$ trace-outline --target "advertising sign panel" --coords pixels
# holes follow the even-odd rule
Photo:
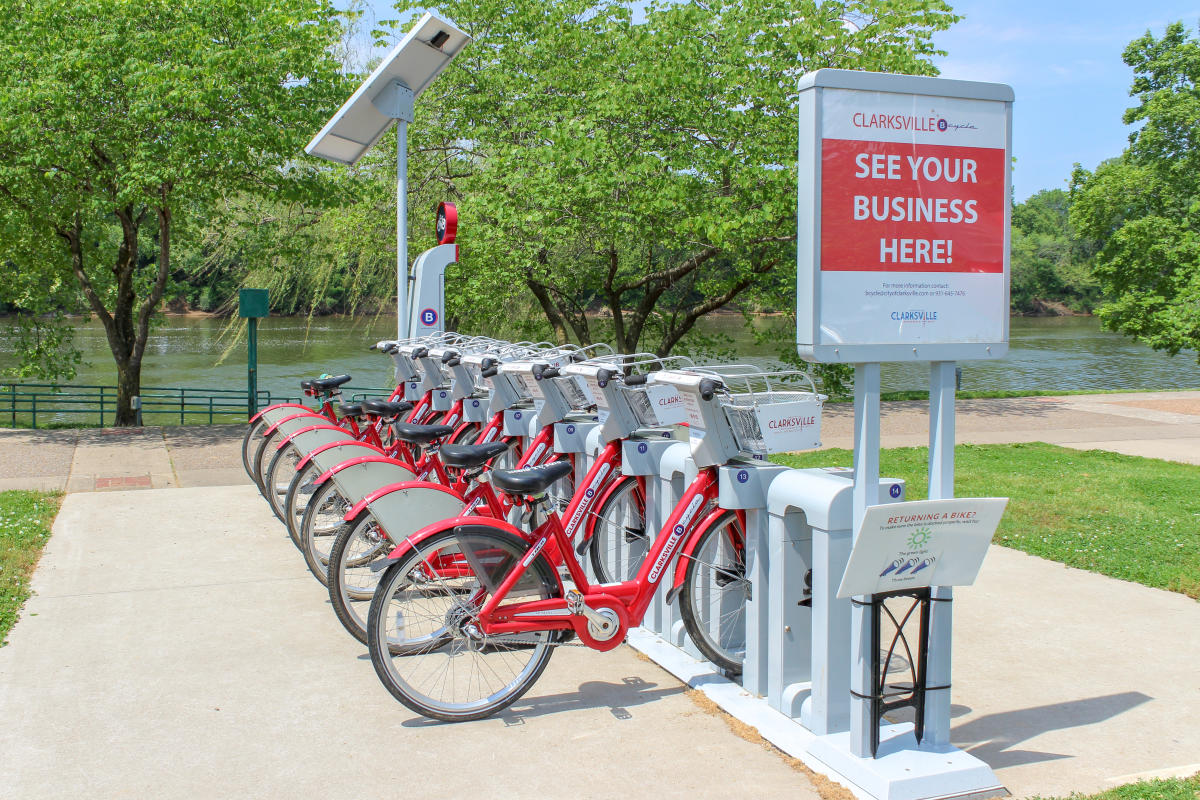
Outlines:
[[[1002,357],[1007,351],[1011,88],[1001,85],[839,70],[819,70],[801,80],[799,161],[797,343],[800,354],[813,361],[854,363],[905,360],[953,360]]]

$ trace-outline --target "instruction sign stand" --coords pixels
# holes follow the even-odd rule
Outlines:
[[[797,351],[808,361],[855,365],[853,529],[855,552],[873,551],[871,544],[858,545],[870,508],[879,505],[880,365],[886,361],[927,362],[930,369],[930,499],[953,498],[955,362],[1004,357],[1008,348],[1009,224],[1012,89],[1004,85],[841,70],[820,70],[802,77],[799,88],[798,216],[797,282]],[[817,737],[808,751],[877,798],[915,798],[1004,792],[986,764],[950,746],[951,583],[933,583],[916,599],[924,662],[911,692],[922,722],[919,742],[910,725],[880,727],[879,616],[885,612],[873,594],[925,590],[925,586],[842,585],[852,590],[850,728]]]

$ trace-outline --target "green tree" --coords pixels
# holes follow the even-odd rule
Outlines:
[[[1099,299],[1099,286],[1091,271],[1091,262],[1096,250],[1095,242],[1077,237],[1069,222],[1069,196],[1064,190],[1042,190],[1023,202],[1013,206],[1011,221],[1011,304],[1014,311],[1042,313],[1047,311],[1054,313],[1059,305],[1075,311],[1089,312]]]
[[[1081,235],[1101,242],[1094,270],[1107,299],[1097,310],[1105,325],[1174,355],[1184,348],[1200,349],[1200,84],[1200,43],[1179,23],[1172,23],[1158,39],[1148,32],[1125,49],[1123,59],[1134,71],[1131,93],[1139,103],[1125,112],[1124,122],[1142,126],[1130,134],[1130,146],[1120,155],[1090,172],[1077,167],[1072,179],[1071,221]]]
[[[225,198],[248,194],[284,201],[303,192],[320,174],[297,160],[309,135],[346,94],[346,81],[336,54],[341,28],[338,12],[325,0],[142,0],[15,0],[0,9],[0,249],[27,284],[51,286],[71,281],[104,327],[117,369],[119,426],[135,423],[130,400],[140,392],[141,365],[152,319],[159,310],[172,273],[172,245]]]
[[[691,336],[700,317],[759,292],[756,302],[790,308],[795,282],[796,81],[804,72],[827,66],[933,75],[931,35],[956,20],[941,0],[818,2],[731,0],[652,3],[636,23],[628,4],[617,0],[562,0],[516,3],[505,0],[447,0],[438,7],[476,39],[418,103],[413,145],[442,150],[442,165],[454,178],[444,185],[458,194],[464,230],[463,261],[470,266],[455,285],[463,316],[501,307],[510,318],[533,306],[559,341],[611,341],[619,350],[669,353]],[[786,295],[761,296],[764,287],[780,288]],[[401,1],[396,8],[405,13],[417,4]]]

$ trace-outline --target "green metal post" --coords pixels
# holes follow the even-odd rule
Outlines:
[[[258,319],[254,317],[248,317],[248,386],[247,390],[248,412],[248,418],[254,416],[257,412],[257,325]]]

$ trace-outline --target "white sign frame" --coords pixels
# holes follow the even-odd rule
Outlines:
[[[867,508],[856,535],[847,567],[838,590],[838,598],[936,586],[959,586],[973,584],[1007,504],[1009,498],[951,498],[880,505]]]
[[[1008,349],[1011,159],[1013,90],[1008,85],[845,70],[822,69],[804,76],[799,83],[798,189],[797,220],[797,353],[807,361],[824,363],[919,362],[988,359],[1005,357]],[[865,98],[882,98],[894,104],[912,101],[913,108],[952,107],[994,107],[1003,118],[1004,176],[1002,289],[997,283],[976,281],[982,274],[904,271],[822,272],[822,149],[828,104],[858,92]],[[894,335],[846,324],[844,309],[830,308],[828,313],[842,318],[825,321],[824,299],[846,290],[834,280],[850,285],[854,280],[845,276],[860,276],[865,282],[894,280],[907,286],[938,283],[937,287],[912,291],[913,297],[905,300],[881,299],[892,289],[855,286],[853,303],[860,307],[877,302],[879,315],[901,308],[898,303],[920,306],[914,314],[932,307],[933,299],[916,301],[916,294],[944,291],[965,291],[976,300],[976,308],[963,308],[960,302],[941,303],[955,312],[943,315],[951,321],[935,335],[898,323]],[[894,142],[907,135],[914,144],[929,144],[939,134],[914,131],[898,134],[880,134]],[[965,286],[942,289],[940,281],[912,280],[919,275],[957,276]],[[977,144],[970,132],[954,130],[950,134],[967,145]],[[876,301],[863,297],[869,292],[882,298]]]

